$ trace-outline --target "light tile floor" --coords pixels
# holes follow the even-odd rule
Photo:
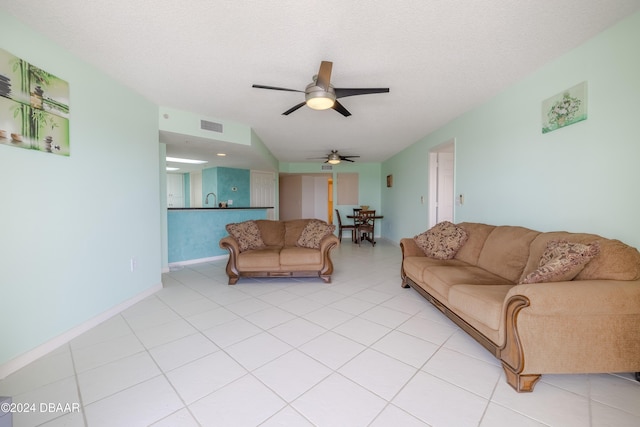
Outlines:
[[[411,289],[401,289],[399,275],[401,256],[399,248],[381,240],[375,248],[364,244],[359,247],[346,240],[333,254],[335,273],[329,286],[318,279],[244,279],[234,286],[227,286],[223,260],[188,267],[164,275],[162,290],[0,382],[0,395],[13,397],[14,402],[37,404],[36,412],[14,414],[14,426],[299,426],[574,426],[640,426],[640,384],[630,375],[544,375],[533,393],[518,394],[507,385],[500,366],[492,356]],[[79,404],[79,411],[65,413],[40,409],[40,403]]]

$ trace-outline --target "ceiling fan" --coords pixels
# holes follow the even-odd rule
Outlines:
[[[323,157],[309,158],[310,159],[325,159],[325,163],[334,164],[338,164],[342,161],[353,162],[355,161],[350,158],[358,158],[361,156],[355,155],[350,155],[344,156],[339,154],[337,150],[331,150],[331,153]]]
[[[288,115],[297,110],[306,104],[312,109],[323,110],[331,108],[346,117],[352,115],[337,99],[349,96],[380,93],[388,93],[390,88],[334,88],[330,81],[333,62],[327,61],[322,61],[317,75],[313,76],[313,81],[306,87],[304,91],[300,90],[269,86],[253,84],[252,87],[257,88],[305,93],[305,101],[298,104],[281,114]]]

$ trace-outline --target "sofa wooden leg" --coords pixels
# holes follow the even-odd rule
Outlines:
[[[331,282],[331,276],[321,276],[321,279],[326,283],[330,284]]]
[[[235,285],[238,281],[239,278],[237,277],[232,277],[230,276],[229,278],[228,285]]]
[[[541,378],[541,374],[536,374],[522,375],[513,371],[510,367],[503,363],[503,369],[505,373],[507,383],[518,392],[532,392],[537,381]]]

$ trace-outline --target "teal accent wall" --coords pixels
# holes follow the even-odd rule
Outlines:
[[[202,181],[203,201],[208,193],[212,192],[216,194],[218,202],[232,200],[233,202],[233,207],[250,207],[251,198],[250,197],[250,170],[220,167],[202,169]],[[232,190],[233,187],[237,188],[237,192]],[[210,205],[212,203],[210,198]]]
[[[219,200],[223,201],[232,200],[234,207],[250,207],[250,171],[245,169],[241,169],[218,167],[218,190]],[[234,187],[238,191],[233,191]]]
[[[0,337],[0,373],[6,364],[76,327],[161,283],[161,261],[160,164],[158,142],[158,107],[132,90],[122,85],[29,28],[4,11],[0,15],[0,37],[2,48],[67,81],[70,87],[70,157],[65,157],[0,145],[0,159],[2,206],[0,210],[0,257],[2,264],[0,271],[0,325],[4,325]],[[137,270],[131,273],[130,259],[137,258]]]
[[[640,200],[637,196],[640,179],[640,119],[640,13],[636,13],[563,56],[546,65],[485,103],[450,122],[383,163],[382,176],[393,173],[394,185],[391,189],[380,186],[386,216],[382,224],[384,236],[394,241],[420,233],[427,228],[428,153],[431,148],[453,138],[456,142],[455,194],[464,194],[464,204],[455,208],[455,221],[466,221],[520,225],[543,231],[560,230],[595,233],[640,247]],[[541,104],[543,100],[583,81],[588,82],[588,119],[544,135],[541,130]],[[420,197],[425,196],[425,204],[421,204]]]
[[[225,226],[230,223],[236,223],[248,220],[266,219],[266,209],[241,210],[237,209],[196,209],[192,210],[168,210],[168,229],[169,263],[197,260],[229,254],[219,247],[219,240],[228,235]]]

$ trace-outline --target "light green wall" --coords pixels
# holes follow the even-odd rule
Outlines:
[[[213,138],[217,140],[246,145],[251,145],[252,131],[249,126],[237,123],[227,120],[202,116],[194,113],[175,109],[164,106],[160,106],[158,111],[159,115],[159,130],[171,132],[178,134],[195,136],[209,139]],[[201,120],[205,120],[223,125],[223,132],[217,132],[201,129]]]
[[[0,366],[127,300],[161,283],[161,230],[158,131],[158,107],[121,85],[17,21],[3,11],[0,15],[0,37],[2,48],[67,81],[70,87],[70,157],[58,156],[4,145],[0,146],[0,193],[3,199],[0,214],[0,257],[2,264],[0,271]],[[130,271],[130,257],[136,257],[138,266],[135,272]]]
[[[456,138],[456,165],[455,180],[456,194],[464,193],[465,204],[456,207],[455,220],[527,226],[542,231],[559,230],[596,233],[640,247],[640,230],[637,219],[640,215],[640,201],[637,187],[640,182],[640,48],[640,12],[636,14],[542,68],[481,106],[459,117],[383,163],[381,175],[394,174],[394,188],[380,188],[385,214],[382,234],[394,241],[424,231],[427,226],[427,195],[428,177],[427,158],[429,149],[452,138]],[[588,120],[546,134],[541,134],[541,101],[583,81],[588,81]],[[425,196],[425,205],[420,204],[420,196]]]

